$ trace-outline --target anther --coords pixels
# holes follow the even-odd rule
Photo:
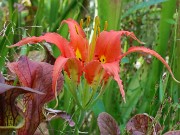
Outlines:
[[[83,61],[81,60],[83,59],[79,58],[80,61]]]
[[[83,28],[83,23],[84,23],[82,18],[80,21],[80,27]]]
[[[77,34],[79,35],[78,27],[75,25],[75,29]]]
[[[97,33],[98,31],[98,37],[100,34],[100,27],[98,25]]]
[[[106,20],[104,26],[104,31],[106,31],[108,27],[108,22]]]
[[[90,23],[91,19],[91,17],[89,16],[87,16],[86,26],[88,27]]]
[[[100,20],[98,16],[95,17],[95,22],[96,26],[99,26],[100,24]]]

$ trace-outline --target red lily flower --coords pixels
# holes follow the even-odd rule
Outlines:
[[[126,31],[114,31],[106,32],[108,31],[102,31],[97,39],[94,55],[94,59],[85,67],[85,71],[86,75],[85,76],[89,83],[92,83],[94,78],[95,78],[96,74],[95,72],[99,72],[99,68],[102,67],[109,76],[113,76],[114,80],[118,83],[120,90],[122,96],[125,102],[125,95],[122,82],[119,75],[120,69],[119,63],[122,58],[127,55],[133,52],[142,52],[150,54],[158,58],[166,67],[169,71],[173,79],[177,82],[180,82],[175,79],[170,67],[169,66],[163,58],[156,52],[147,48],[143,47],[130,47],[128,51],[127,52],[123,54],[121,51],[121,44],[120,37],[124,35],[129,36],[134,39],[138,41],[139,43],[143,43],[137,39],[133,33]],[[92,72],[88,69],[93,66],[93,68],[94,72]],[[89,77],[90,75],[91,77],[91,78]]]
[[[33,36],[34,37],[28,37],[23,39],[17,43],[9,47],[21,46],[30,43],[28,44],[33,44],[45,41],[56,45],[60,51],[61,52],[61,56],[59,56],[56,60],[54,67],[53,78],[52,87],[54,91],[56,87],[56,83],[58,76],[62,70],[64,67],[64,69],[68,74],[69,76],[75,80],[75,82],[79,82],[80,78],[80,77],[82,74],[83,69],[83,65],[82,63],[87,60],[88,42],[86,36],[84,32],[81,28],[77,22],[71,19],[66,19],[68,20],[65,20],[61,23],[67,23],[70,29],[69,28],[70,36],[70,42],[58,34],[56,33],[46,33],[45,35],[37,37]]]
[[[98,22],[99,24],[98,18],[96,18],[93,39],[89,46],[84,32],[80,26],[77,22],[71,19],[64,20],[62,23],[67,23],[69,27],[70,38],[70,42],[65,39],[59,35],[55,33],[48,33],[43,36],[37,37],[26,38],[17,43],[10,47],[19,46],[29,43],[35,43],[44,41],[54,44],[58,47],[61,52],[61,56],[57,58],[54,66],[53,79],[52,85],[54,91],[56,88],[56,84],[57,78],[63,68],[68,74],[71,78],[77,82],[79,82],[81,74],[85,71],[85,78],[89,84],[93,84],[97,81],[97,77],[102,69],[104,72],[104,77],[107,78],[110,76],[112,76],[119,86],[121,94],[125,102],[125,93],[123,87],[122,81],[119,76],[120,68],[119,63],[122,58],[128,54],[134,52],[144,52],[152,55],[158,58],[167,68],[172,76],[174,80],[178,82],[174,77],[172,72],[169,66],[163,58],[159,54],[152,50],[148,49],[144,47],[131,47],[124,55],[121,51],[121,36],[125,35],[129,36],[140,43],[141,43],[132,32],[124,31],[109,31],[111,32],[104,31],[98,34],[98,36],[95,34],[98,30]]]

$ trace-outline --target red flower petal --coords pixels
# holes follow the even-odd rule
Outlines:
[[[64,70],[68,73],[69,77],[75,81],[75,82],[79,82],[80,81],[80,77],[82,74],[82,70],[83,68],[80,61],[75,58],[67,58],[60,56],[56,59],[54,66],[53,74],[52,87],[52,88],[55,92],[57,84],[57,80],[59,76],[59,75],[63,69],[64,67]]]
[[[93,81],[96,81],[95,77],[99,75],[97,74],[101,73],[99,72],[102,71],[102,66],[100,62],[98,61],[92,61],[90,62],[84,67],[85,77],[88,83],[91,84],[96,82]]]
[[[69,42],[64,38],[58,34],[56,33],[47,33],[43,36],[40,37],[42,38],[47,42],[54,44],[58,47],[61,52],[61,55],[65,57],[74,57],[75,55],[73,50],[69,44]]]
[[[22,46],[29,43],[30,44],[35,44],[43,41],[44,40],[40,37],[38,37],[32,36],[34,37],[30,37],[24,38],[15,44],[10,46],[7,46],[10,48],[18,46]]]
[[[125,94],[123,86],[122,81],[120,78],[119,73],[120,70],[119,65],[119,61],[114,61],[116,62],[102,64],[103,67],[106,72],[111,76],[113,76],[114,80],[117,82],[120,89],[120,91],[124,101],[125,101]]]
[[[94,56],[97,57],[94,59],[100,59],[101,56],[105,56],[107,64],[108,62],[112,62],[118,60],[118,58],[121,53],[121,36],[125,35],[128,36],[129,36],[134,39],[141,43],[135,36],[132,32],[124,31],[114,31],[106,32],[108,31],[103,31],[103,33],[102,31],[97,39],[96,45],[95,52]]]
[[[74,20],[69,18],[70,19],[64,20],[62,21],[62,25],[63,23],[67,23],[69,27],[70,36],[72,36],[72,37],[77,34],[83,37],[84,39],[86,36],[86,35],[83,30],[78,23]]]
[[[70,39],[70,43],[72,47],[73,47],[75,52],[76,52],[78,48],[78,52],[79,51],[81,56],[75,56],[79,59],[83,61],[86,61],[88,52],[88,42],[86,38],[86,36],[83,30],[76,21],[75,21],[71,19],[66,19],[68,20],[65,20],[61,23],[67,23],[69,27]]]
[[[66,64],[64,69],[68,74],[71,79],[76,83],[79,83],[80,82],[80,78],[82,74],[83,70],[82,72],[83,67],[83,63],[77,59],[75,58],[71,58],[70,60],[69,58]]]
[[[57,82],[59,75],[67,62],[69,58],[64,58],[66,57],[59,56],[56,60],[53,68],[52,83],[52,87],[53,91],[56,91]]]
[[[84,70],[85,74],[85,78],[86,78],[88,83],[91,84],[95,84],[96,82],[99,78],[98,78],[100,74],[98,74],[102,71],[102,67],[105,71],[104,78],[103,78],[106,82],[107,77],[112,76],[113,76],[114,80],[118,83],[120,90],[122,96],[125,101],[125,93],[123,87],[122,81],[119,76],[119,61],[117,61],[110,63],[101,64],[100,62],[96,61],[92,61],[90,62],[85,66]]]
[[[163,63],[170,73],[173,79],[178,83],[180,83],[180,81],[176,80],[173,74],[171,69],[168,64],[158,53],[153,50],[143,47],[130,47],[127,52],[120,56],[120,57],[118,58],[123,59],[121,58],[133,52],[142,52],[147,53],[156,57],[157,58]]]
[[[58,34],[56,33],[47,33],[43,36],[38,37],[32,36],[34,37],[28,37],[23,39],[17,43],[11,46],[8,47],[12,48],[10,47],[20,46],[24,45],[30,43],[28,44],[33,44],[45,41],[56,45],[59,49],[61,52],[62,56],[67,57],[74,57],[75,55],[73,49],[69,46],[69,42],[64,38]]]

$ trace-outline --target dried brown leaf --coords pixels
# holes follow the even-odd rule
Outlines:
[[[55,58],[53,55],[52,46],[47,43],[42,44],[44,45],[45,53],[46,51],[45,56],[45,60],[44,58],[43,62],[51,63],[49,64],[54,64],[56,59]]]
[[[53,119],[61,118],[68,122],[68,123],[70,127],[74,127],[75,126],[75,122],[71,119],[71,116],[64,111],[60,110],[55,110],[50,108],[46,108],[45,110],[47,115],[46,119],[47,117],[47,121],[51,121]]]
[[[164,134],[165,135],[180,135],[180,130],[177,130],[173,131],[169,131]]]

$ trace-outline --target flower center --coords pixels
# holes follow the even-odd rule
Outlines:
[[[102,55],[99,60],[100,60],[100,62],[104,64],[105,62],[106,64],[106,57],[103,55]]]
[[[82,60],[82,56],[78,48],[77,47],[75,54],[76,52],[76,58],[80,60]]]

